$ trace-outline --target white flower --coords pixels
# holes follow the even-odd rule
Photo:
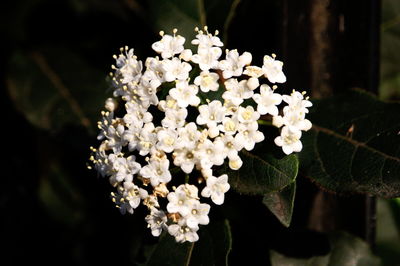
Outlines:
[[[128,129],[124,131],[123,138],[123,139],[127,144],[128,142],[128,147],[129,151],[132,151],[136,149],[139,142],[139,138],[141,130],[141,127],[137,127],[133,124],[132,123]]]
[[[198,145],[198,149],[195,151],[195,155],[198,159],[200,162],[201,166],[205,168],[209,168],[213,166],[214,165],[222,165],[224,161],[224,143],[220,140],[215,140],[213,143],[211,140],[207,139],[206,140]]]
[[[191,58],[191,62],[198,64],[201,70],[203,71],[207,71],[210,69],[217,69],[219,66],[219,62],[218,60],[222,53],[221,49],[217,47],[213,47],[211,48],[199,48],[198,50],[198,54],[194,54]]]
[[[165,117],[161,122],[163,127],[174,129],[176,128],[180,128],[185,124],[185,120],[187,116],[188,113],[186,108],[181,108],[177,109],[167,109],[165,112]]]
[[[287,155],[292,153],[293,152],[300,152],[302,149],[302,144],[300,140],[301,136],[301,131],[299,130],[293,130],[286,126],[282,128],[280,136],[276,137],[274,141],[276,145],[282,147],[283,152]]]
[[[239,142],[231,135],[228,135],[226,134],[219,137],[215,140],[220,139],[224,145],[224,155],[230,158],[236,158],[238,155],[238,151],[242,150],[243,146],[243,143]]]
[[[309,98],[304,99],[304,95],[301,93],[297,91],[293,91],[290,96],[288,95],[283,95],[282,98],[288,105],[289,108],[300,112],[307,113],[308,113],[308,109],[307,108],[312,106],[312,103],[307,99]]]
[[[217,126],[217,123],[221,122],[225,116],[225,107],[223,107],[221,102],[217,100],[215,100],[206,105],[201,105],[198,109],[200,114],[199,115],[196,120],[196,123],[200,125],[204,125],[206,124],[209,130],[209,134],[212,138],[217,136],[219,134],[219,130]]]
[[[183,50],[179,57],[181,59],[188,62],[189,61],[191,60],[193,54],[191,50],[190,49],[187,49]]]
[[[132,49],[131,48],[128,52],[126,46],[125,50],[125,54],[121,53],[118,57],[114,56],[116,60],[116,70],[115,75],[118,79],[118,81],[124,84],[130,83],[131,82],[135,82],[139,80],[141,76],[142,68],[142,62],[136,59],[138,58],[134,55],[134,50]]]
[[[197,76],[194,81],[194,84],[200,87],[201,91],[205,92],[212,91],[217,91],[219,87],[218,81],[219,77],[218,74],[206,71],[202,71],[200,74],[200,76]]]
[[[270,114],[274,116],[277,116],[279,112],[277,106],[278,105],[282,102],[282,96],[279,94],[274,92],[268,85],[264,84],[260,86],[260,94],[254,94],[253,97],[254,100],[257,104],[257,110],[260,114],[264,115],[265,114]]]
[[[180,219],[177,224],[172,224],[168,226],[168,230],[169,234],[175,237],[176,242],[182,243],[186,241],[191,242],[196,242],[199,238],[198,234],[196,233],[198,229],[191,228],[186,224],[186,220],[184,219]]]
[[[161,111],[166,112],[166,110],[171,109],[175,109],[175,110],[179,109],[178,104],[177,106],[177,101],[174,99],[169,95],[167,95],[165,100],[161,100],[158,105],[158,109]]]
[[[167,205],[167,209],[169,213],[178,213],[183,216],[185,216],[189,214],[191,209],[191,206],[198,200],[194,197],[197,197],[197,189],[196,187],[192,185],[194,188],[190,187],[188,188],[194,189],[196,190],[194,195],[193,191],[187,190],[189,189],[183,185],[181,185],[174,191],[176,192],[170,192],[167,196],[168,201],[169,201]]]
[[[139,102],[143,107],[147,108],[151,105],[157,105],[159,101],[157,96],[156,94],[157,90],[150,85],[152,84],[145,84],[142,82],[136,87],[135,91],[137,95],[135,96],[135,100]]]
[[[147,112],[147,109],[140,105],[129,102],[124,105],[127,111],[127,113],[123,119],[126,124],[127,124],[129,128],[131,126],[135,127],[140,128],[142,127],[144,123],[150,123],[154,117],[150,114],[152,113]]]
[[[132,214],[137,207],[139,206],[141,199],[145,198],[148,194],[146,190],[142,189],[135,185],[131,182],[124,182],[123,186],[118,186],[117,193],[117,194],[113,193],[111,194],[113,199],[113,201],[119,208],[121,213],[124,214],[128,212]]]
[[[152,123],[146,123],[140,132],[139,136],[139,140],[137,144],[137,149],[139,150],[139,154],[142,156],[146,156],[149,152],[153,151],[155,145],[157,141],[157,136],[155,132],[154,124]]]
[[[167,219],[165,212],[156,208],[153,207],[149,209],[151,210],[150,214],[145,217],[145,219],[148,224],[148,226],[151,230],[152,235],[156,237],[160,235],[163,230],[167,230],[168,226],[166,225]]]
[[[244,52],[240,57],[238,52],[235,48],[234,50],[227,50],[226,53],[226,58],[225,60],[221,60],[219,64],[219,68],[223,71],[223,77],[226,79],[230,78],[233,76],[241,76],[243,72],[243,67],[251,63],[252,57],[252,56],[249,52]]]
[[[240,131],[236,134],[235,138],[238,142],[242,143],[245,149],[249,151],[253,149],[255,144],[264,140],[264,136],[262,132],[258,131],[258,126],[257,122],[252,122],[254,123],[244,124],[240,124],[238,130]]]
[[[176,82],[175,88],[173,88],[169,91],[169,95],[174,99],[176,100],[178,106],[182,108],[186,108],[189,105],[193,106],[197,106],[200,102],[200,98],[197,95],[198,91],[198,87],[195,85],[189,85],[187,80],[182,81],[180,80]]]
[[[236,154],[236,155],[229,156],[229,166],[232,170],[236,170],[240,169],[243,163],[243,162],[237,153]]]
[[[247,81],[245,80],[240,81],[240,83],[237,79],[231,78],[233,79],[229,79],[224,83],[227,90],[223,93],[222,97],[224,100],[232,102],[233,104],[237,106],[241,104],[244,100],[244,99],[248,99],[252,97],[254,93],[247,85]]]
[[[191,44],[192,43],[194,45],[198,45],[199,49],[211,48],[212,46],[216,46],[220,47],[224,46],[219,37],[213,35],[208,33],[204,34],[203,31],[198,31],[200,32],[196,35],[196,39],[192,40]]]
[[[286,77],[283,72],[282,70],[283,64],[280,60],[275,60],[275,55],[273,55],[273,58],[267,55],[265,56],[264,57],[264,63],[262,68],[264,72],[265,77],[272,83],[282,83],[286,82]]]
[[[178,128],[178,138],[176,147],[177,149],[186,148],[190,150],[192,150],[196,148],[198,140],[200,139],[201,133],[202,132],[198,131],[197,126],[194,122],[191,122],[187,124],[182,128]]]
[[[247,81],[246,85],[247,85],[250,90],[255,90],[260,85],[259,82],[258,78],[254,77],[250,77]]]
[[[178,58],[175,57],[171,59],[166,59],[162,61],[161,65],[162,71],[163,69],[164,77],[165,81],[170,82],[176,80],[186,80],[189,76],[189,72],[192,68],[189,63],[184,62],[180,62],[182,61]]]
[[[165,34],[160,41],[154,43],[153,42],[152,49],[161,54],[162,58],[169,58],[175,55],[180,53],[184,50],[184,46],[183,45],[185,41],[185,38],[179,35],[175,36],[173,36]]]
[[[305,119],[305,113],[300,111],[301,110],[293,110],[289,108],[285,108],[288,106],[286,106],[283,111],[284,115],[283,117],[281,116],[274,116],[272,121],[273,125],[277,127],[282,127],[280,126],[285,125],[295,130],[300,130],[305,131],[309,130],[312,126],[311,122],[309,120]]]
[[[176,131],[172,129],[161,129],[161,130],[157,132],[157,137],[158,141],[156,145],[157,148],[167,153],[171,153],[174,149],[176,144],[177,136],[177,131]]]
[[[140,164],[136,162],[136,156],[132,155],[126,158],[121,156],[118,156],[112,153],[108,156],[108,161],[111,163],[114,174],[110,177],[110,183],[113,184],[119,183],[124,181],[128,181],[128,182],[132,181],[133,177],[133,175],[137,173],[141,168]]]
[[[208,214],[210,210],[210,205],[208,204],[203,204],[199,202],[201,201],[196,201],[191,207],[188,215],[186,216],[185,217],[187,226],[193,229],[197,229],[199,224],[203,225],[207,225],[209,223],[209,219]]]
[[[228,175],[224,174],[218,177],[219,178],[212,176],[208,176],[206,182],[207,183],[206,187],[202,190],[201,195],[204,197],[211,197],[212,200],[215,204],[220,205],[224,202],[224,194],[229,190],[230,186],[228,182]]]
[[[161,183],[168,183],[171,179],[171,174],[169,170],[169,161],[166,157],[163,159],[158,158],[154,158],[152,157],[149,162],[148,165],[144,166],[140,171],[140,175],[144,178],[146,178],[150,179],[151,185],[154,187]]]
[[[183,171],[188,174],[192,172],[195,164],[198,162],[197,158],[195,157],[192,149],[184,148],[179,148],[181,149],[176,149],[173,153],[174,161],[173,161],[176,166],[180,166]]]
[[[265,74],[262,68],[255,66],[246,66],[245,70],[244,70],[243,74],[247,75],[251,77],[258,78]]]
[[[220,125],[218,126],[219,130],[225,133],[225,135],[234,135],[237,131],[238,124],[239,124],[237,119],[234,119],[230,117],[224,117],[222,121],[222,125]]]
[[[249,105],[245,108],[240,106],[237,111],[236,115],[237,119],[240,123],[244,123],[247,124],[256,122],[260,117],[260,114],[256,111],[255,111],[253,107]]]

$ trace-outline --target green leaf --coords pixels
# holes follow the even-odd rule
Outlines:
[[[155,265],[228,265],[228,256],[231,249],[232,241],[229,223],[226,219],[225,221],[216,221],[206,226],[202,226],[199,231],[199,241],[192,243],[177,243],[173,237],[167,234],[162,237],[147,263],[148,266]]]
[[[266,193],[277,192],[294,182],[298,171],[298,160],[296,155],[290,155],[280,159],[275,159],[269,154],[265,153],[258,155],[253,154],[246,151],[243,151],[239,154],[243,161],[242,167],[237,171],[229,171],[228,173],[230,185],[237,191],[244,194],[265,195]]]
[[[150,19],[152,20],[154,29],[157,32],[162,30],[169,34],[172,34],[172,30],[176,28],[180,31],[177,33],[183,36],[187,39],[185,40],[191,40],[195,35],[194,27],[201,27],[201,17],[205,17],[205,13],[200,13],[203,8],[198,8],[202,1],[194,0],[187,0],[183,1],[175,0],[148,0]]]
[[[301,165],[307,176],[328,190],[343,193],[347,192],[368,193],[379,196],[390,197],[399,197],[400,190],[400,103],[385,103],[378,100],[373,96],[359,90],[328,99],[316,101],[308,118],[313,122],[313,129],[304,134],[303,143],[304,148],[299,157]]]
[[[287,257],[275,251],[270,250],[271,264],[273,266],[376,266],[381,265],[380,259],[373,254],[367,244],[361,239],[344,232],[337,233],[332,233],[329,237],[331,248],[330,253],[324,256],[318,256],[304,259]]]
[[[267,206],[268,208],[278,219],[285,227],[289,227],[292,217],[294,202],[296,190],[296,182],[294,182],[287,186],[280,192],[276,192],[266,193],[263,198],[263,204]]]
[[[78,124],[87,128],[90,132],[94,132],[96,125],[95,121],[99,118],[99,111],[103,105],[106,95],[106,91],[107,85],[105,79],[105,75],[91,66],[76,54],[64,48],[56,48],[52,47],[30,53],[20,52],[16,52],[11,58],[7,81],[8,89],[10,96],[21,113],[34,125],[40,128],[48,130],[56,131],[67,125],[74,124]]]

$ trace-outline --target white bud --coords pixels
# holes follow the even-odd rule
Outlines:
[[[105,107],[108,111],[113,112],[118,106],[118,105],[117,101],[113,98],[108,98],[105,102]]]

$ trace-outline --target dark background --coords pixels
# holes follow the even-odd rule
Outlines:
[[[1,77],[3,170],[0,187],[1,229],[0,236],[6,247],[0,250],[2,265],[38,264],[43,265],[132,265],[145,262],[146,254],[158,240],[151,236],[144,222],[145,211],[139,208],[134,215],[121,216],[109,198],[110,187],[107,181],[85,167],[90,154],[88,146],[96,146],[96,124],[105,99],[111,95],[106,77],[113,62],[112,57],[121,46],[129,45],[141,59],[154,55],[149,46],[159,38],[157,32],[170,24],[163,20],[164,16],[180,16],[162,6],[162,1],[100,0],[68,0],[60,1],[38,0],[19,0],[2,7],[0,13],[2,42],[0,70]],[[379,94],[382,98],[392,100],[400,98],[399,57],[397,51],[400,46],[399,14],[400,6],[396,1],[383,1],[382,14],[377,1],[331,1],[324,13],[320,13],[316,1],[256,1],[244,0],[239,3],[228,30],[226,47],[252,52],[255,64],[261,65],[263,54],[275,53],[284,61],[288,81],[282,90],[307,90],[315,97],[326,97],[349,88],[360,87]],[[231,262],[245,261],[251,265],[268,264],[268,249],[273,248],[288,255],[304,257],[328,253],[329,245],[322,232],[343,229],[368,240],[365,222],[368,218],[364,208],[364,198],[360,196],[338,197],[323,192],[300,175],[292,227],[286,230],[262,204],[259,197],[240,196],[232,191],[227,193],[226,208],[215,208],[214,218],[226,217],[230,219],[234,239]],[[376,251],[392,262],[399,260],[398,232],[389,207],[394,203],[381,200],[378,205],[378,235]],[[223,32],[226,4],[221,1],[205,1],[206,10],[210,15],[207,20],[209,27]],[[325,224],[319,221],[318,208],[326,208],[327,204],[333,211],[321,217],[334,222]],[[317,194],[329,199],[320,206],[314,202]],[[347,207],[349,200],[362,207],[358,210]],[[196,21],[198,15],[189,12],[189,21]],[[174,8],[187,5],[176,1],[172,1]],[[265,239],[265,245],[255,245],[258,239]],[[328,26],[322,30],[317,26],[326,22]],[[379,92],[377,81],[379,72],[381,79]]]

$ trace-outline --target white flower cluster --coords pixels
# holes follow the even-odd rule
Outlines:
[[[197,47],[196,53],[184,48],[185,39],[174,30],[172,35],[160,33],[162,39],[151,46],[162,57],[149,57],[143,64],[134,54],[133,49],[121,48],[121,54],[114,57],[116,64],[112,66],[114,71],[110,74],[113,80],[114,96],[106,101],[106,111],[102,111],[103,119],[98,124],[100,131],[98,139],[102,141],[98,149],[92,148],[91,160],[96,170],[103,176],[109,177],[110,182],[117,190],[110,195],[121,213],[132,213],[141,203],[148,208],[149,214],[145,219],[154,236],[159,236],[164,229],[179,242],[197,241],[199,225],[209,224],[210,204],[200,202],[199,192],[203,198],[209,198],[214,204],[221,205],[224,201],[224,195],[230,188],[227,174],[215,176],[215,168],[224,164],[226,158],[230,169],[237,170],[243,165],[239,153],[243,148],[249,151],[253,149],[255,144],[264,140],[264,134],[259,130],[260,115],[270,119],[275,126],[282,127],[281,134],[274,142],[287,154],[301,150],[301,131],[310,129],[311,123],[304,118],[311,104],[301,93],[295,91],[290,95],[276,94],[277,85],[271,86],[259,82],[282,83],[287,80],[282,70],[283,63],[275,59],[275,55],[264,57],[263,67],[251,66],[252,56],[248,51],[241,54],[236,50],[226,50],[225,59],[221,60],[223,44],[216,33],[211,35],[205,26],[204,31],[196,29],[197,35],[191,43]],[[282,102],[287,103],[280,115],[278,107]],[[124,108],[118,108],[118,97]]]

